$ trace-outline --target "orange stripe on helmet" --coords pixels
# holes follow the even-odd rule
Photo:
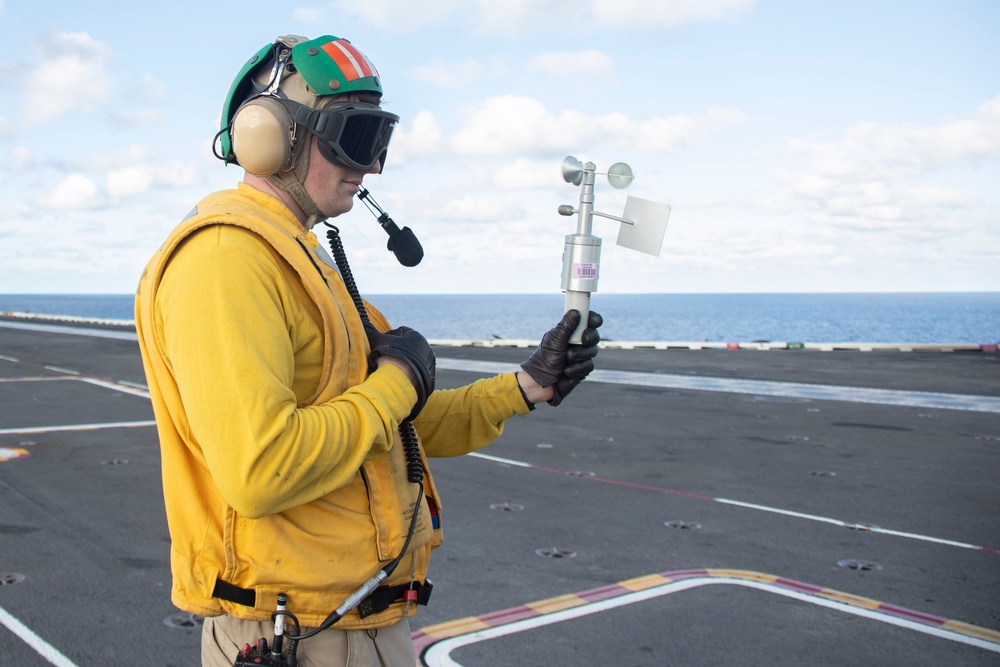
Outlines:
[[[365,55],[344,39],[323,44],[322,48],[334,61],[338,65],[348,82],[364,77],[377,76],[375,68]]]

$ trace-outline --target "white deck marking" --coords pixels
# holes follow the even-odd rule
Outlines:
[[[120,428],[134,428],[155,426],[155,420],[149,420],[147,421],[123,422],[91,423],[87,424],[65,425],[30,427],[19,427],[0,429],[0,435],[21,434],[19,435],[58,432],[79,431]]]
[[[771,381],[748,380],[596,369],[587,379],[591,382],[730,393],[763,395],[816,400],[829,400],[875,404],[1000,413],[1000,397],[879,389]],[[4,327],[55,333],[137,341],[137,335],[133,332],[53,325],[0,321],[0,327]],[[516,370],[516,364],[437,357],[437,367],[441,369],[493,374]]]
[[[1000,397],[928,392],[880,389],[772,381],[750,380],[596,369],[588,377],[586,382],[743,394],[762,395],[813,400],[828,400],[902,406],[1000,413]],[[439,369],[495,374],[517,370],[515,364],[447,358],[438,358],[436,364]]]
[[[931,626],[875,611],[754,581],[723,577],[704,577],[672,582],[660,586],[525,619],[441,640],[428,647],[422,658],[427,667],[464,667],[449,656],[452,652],[461,647],[565,621],[686,590],[707,585],[737,585],[760,590],[904,628],[999,653],[1000,648],[997,644],[971,637],[939,627]]]
[[[0,606],[0,623],[27,644],[43,658],[56,667],[77,667],[77,665],[55,648],[49,644],[8,612]]]
[[[67,326],[15,322],[7,321],[0,321],[0,328],[8,328],[59,334],[78,335],[111,339],[138,341],[137,334],[131,331],[123,331]]]
[[[963,548],[998,553],[998,549],[913,533],[881,528],[876,526],[866,526],[860,527],[857,523],[816,515],[735,500],[689,493],[665,488],[634,484],[594,476],[581,478],[586,481],[613,484],[646,490],[677,494],[702,500],[707,500],[724,504],[823,523],[870,532]],[[484,459],[504,465],[529,468],[552,473],[566,472],[543,467],[529,463],[472,452],[466,456]]]

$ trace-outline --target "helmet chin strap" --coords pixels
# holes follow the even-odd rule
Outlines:
[[[306,135],[296,148],[300,148],[298,154],[294,157],[292,166],[289,170],[269,175],[265,177],[273,186],[290,194],[307,217],[306,224],[308,228],[329,217],[320,210],[304,187],[304,179],[309,167],[309,148],[311,141],[311,137],[307,132]]]
[[[328,218],[318,207],[306,191],[302,183],[292,170],[284,173],[274,174],[266,178],[276,187],[290,194],[308,218],[318,220]]]

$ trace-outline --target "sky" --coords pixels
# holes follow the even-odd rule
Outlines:
[[[508,0],[328,0],[302,3],[153,1],[0,2],[0,293],[132,293],[144,264],[172,229],[205,194],[235,186],[244,172],[215,160],[211,148],[226,92],[245,60],[280,34],[346,37],[377,65],[385,92],[384,107],[401,116],[383,173],[364,182],[380,205],[421,239],[426,257],[417,268],[402,268],[385,249],[385,235],[362,204],[337,219],[357,282],[365,293],[559,293],[564,237],[576,232],[577,218],[558,215],[560,204],[579,205],[580,188],[564,181],[560,166],[567,155],[595,164],[600,175],[616,162],[629,163],[636,177],[629,190],[615,190],[598,174],[594,209],[620,217],[629,195],[672,207],[659,257],[616,246],[619,223],[596,217],[592,233],[603,239],[598,291],[608,293],[859,292],[1000,291],[1000,7],[994,0]]]

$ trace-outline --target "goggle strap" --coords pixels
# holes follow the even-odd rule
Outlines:
[[[327,151],[331,151],[333,145],[339,146],[339,136],[345,120],[341,117],[325,114],[290,100],[282,100],[289,109],[291,117],[296,126],[302,126],[318,137],[321,150],[328,159]]]

